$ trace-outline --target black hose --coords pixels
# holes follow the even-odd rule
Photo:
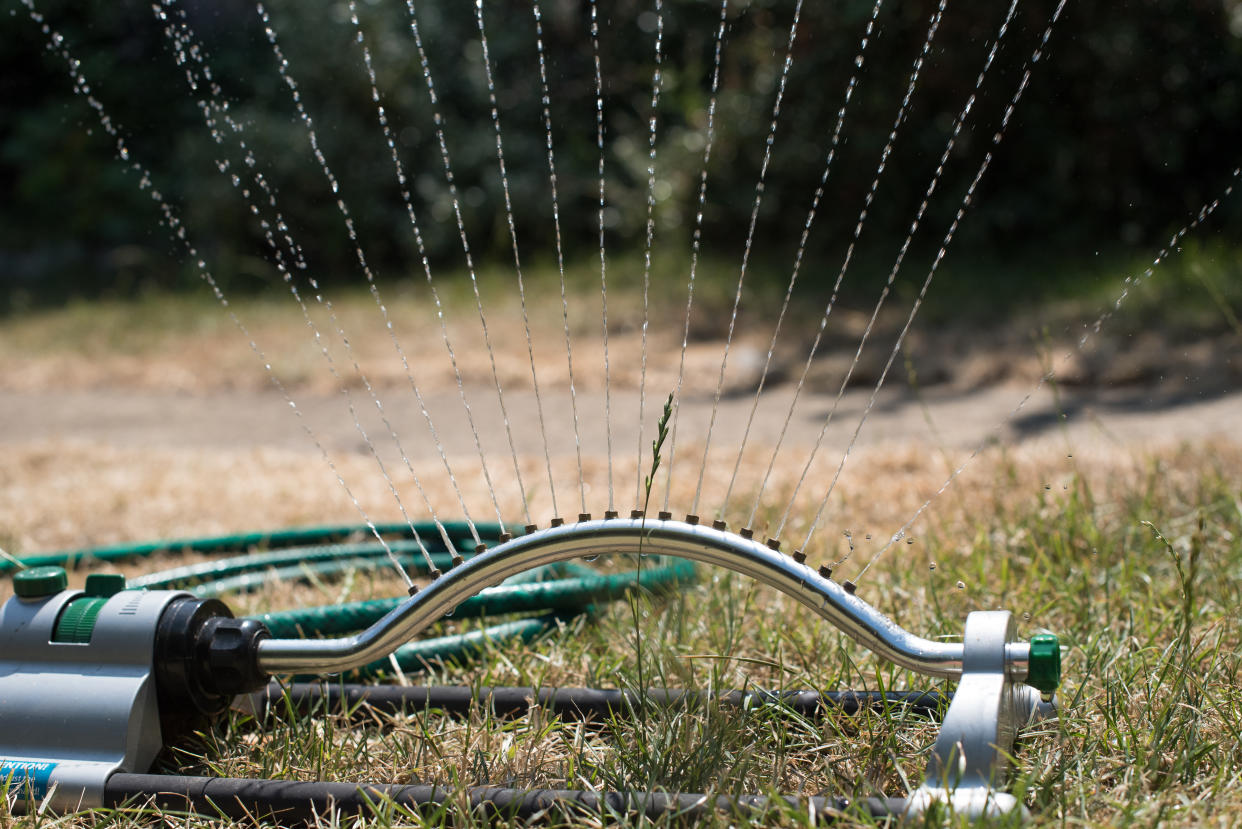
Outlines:
[[[456,812],[464,808],[486,817],[529,819],[544,817],[597,815],[612,819],[644,817],[652,819],[677,815],[696,820],[720,812],[754,818],[786,811],[828,822],[852,813],[878,817],[903,813],[906,803],[905,799],[869,798],[854,802],[839,797],[678,794],[658,792],[601,792],[541,789],[519,789],[484,786],[464,790],[464,798],[454,789],[421,785],[365,784],[126,774],[112,774],[105,786],[105,806],[154,808],[166,812],[193,813],[237,819],[274,821],[282,825],[310,822],[327,813],[364,814],[384,810],[385,803],[423,816]]]
[[[364,814],[396,808],[425,818],[466,811],[480,817],[528,820],[598,816],[607,819],[681,817],[696,821],[717,813],[756,819],[791,811],[821,823],[848,816],[880,818],[904,813],[907,803],[901,798],[870,798],[854,801],[841,797],[804,796],[718,795],[654,792],[597,792],[578,790],[524,789],[484,786],[460,790],[433,786],[371,783],[314,782],[116,773],[105,784],[104,799],[106,807],[145,808],[288,825],[309,823],[328,813]],[[314,711],[325,707],[352,712],[392,712],[430,710],[449,715],[462,715],[481,705],[501,716],[522,716],[535,704],[562,719],[602,719],[627,716],[637,709],[635,692],[581,688],[426,686],[387,686],[321,683],[271,684],[261,691],[236,698],[233,705],[263,718],[270,710]],[[702,690],[649,689],[647,699],[661,705],[716,703],[732,707],[772,706],[811,718],[835,711],[851,715],[866,709],[935,716],[943,712],[951,697],[935,691],[896,692],[730,691],[714,694]]]
[[[352,711],[360,708],[387,713],[433,710],[443,714],[465,715],[474,707],[485,707],[501,717],[523,716],[534,704],[563,720],[602,719],[625,716],[638,708],[636,692],[585,688],[562,688],[374,685],[319,683],[295,683],[284,687],[274,682],[261,691],[237,698],[234,705],[260,717],[272,708],[282,710],[288,705],[300,713],[312,712],[326,705],[329,709]],[[647,700],[666,707],[685,702],[697,705],[713,700],[726,707],[778,706],[805,717],[817,717],[833,711],[853,715],[864,709],[885,712],[897,709],[914,715],[933,717],[944,711],[952,697],[936,691],[885,692],[863,691],[843,692],[736,690],[713,694],[704,690],[648,689]]]

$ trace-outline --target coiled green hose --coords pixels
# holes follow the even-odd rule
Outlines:
[[[89,562],[114,562],[171,552],[218,553],[259,548],[257,552],[162,571],[130,580],[129,589],[181,589],[203,598],[230,593],[251,592],[274,582],[308,581],[345,572],[381,569],[390,566],[385,546],[377,542],[347,543],[349,537],[372,534],[369,526],[324,526],[109,546],[29,556],[15,561],[0,560],[0,574],[17,568],[53,565],[72,567]],[[402,645],[391,657],[360,669],[361,673],[419,672],[436,662],[470,660],[495,641],[530,641],[580,614],[592,612],[595,605],[621,598],[636,588],[659,593],[694,581],[694,570],[691,562],[652,557],[649,565],[628,573],[606,574],[572,563],[549,565],[517,575],[466,600],[454,611],[453,618],[474,618],[518,614],[536,614],[475,630]],[[335,636],[361,630],[401,603],[401,597],[271,612],[255,616],[278,637]],[[447,548],[435,523],[381,524],[374,529],[386,537],[386,545],[410,573],[424,575],[429,571],[423,548],[437,569],[448,569],[454,551]],[[464,558],[473,555],[474,537],[465,521],[443,523],[444,533]],[[475,529],[486,544],[498,543],[504,528],[498,524],[478,524]]]
[[[145,557],[159,553],[218,553],[233,550],[284,548],[300,544],[324,544],[357,535],[372,536],[372,527],[365,525],[330,525],[160,541],[111,545],[23,557],[17,561],[0,560],[0,575],[18,567],[59,566],[71,568],[87,560],[110,562]],[[415,531],[424,539],[429,551],[444,549],[436,524],[424,522],[411,525],[402,523],[374,524],[374,532],[384,536],[412,538]],[[466,522],[441,522],[449,539],[462,549],[473,549],[473,537]],[[501,530],[499,525],[477,524],[477,528],[482,538],[498,539]]]

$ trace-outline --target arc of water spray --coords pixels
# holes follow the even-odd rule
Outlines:
[[[921,49],[913,64],[905,92],[894,119],[885,145],[881,150],[879,162],[855,224],[852,238],[836,278],[830,299],[823,314],[783,422],[782,427],[760,486],[753,503],[748,521],[753,522],[770,478],[812,363],[838,296],[840,287],[852,261],[852,256],[866,223],[870,208],[894,148],[908,109],[916,91],[924,63],[932,47],[948,0],[942,0],[930,20]],[[789,512],[788,508],[772,535],[779,538]],[[809,461],[801,474],[804,479],[810,466]],[[827,427],[826,423],[821,432],[820,441]]]
[[[376,108],[377,117],[388,147],[400,193],[440,324],[442,334],[459,387],[459,396],[474,434],[476,448],[481,457],[482,450],[477,431],[473,429],[473,416],[464,392],[464,386],[448,336],[443,308],[433,280],[425,243],[409,189],[408,180],[379,90],[370,50],[359,24],[355,3],[350,0],[351,21],[358,31],[357,38],[371,85],[371,95]],[[449,461],[441,439],[418,385],[414,379],[406,354],[398,345],[398,352],[410,386],[460,506],[477,549],[483,545],[456,476]],[[386,308],[379,300],[377,292],[373,292],[384,318],[391,337],[395,340],[392,322],[388,320]],[[441,535],[447,545],[452,546],[442,525],[437,521]],[[493,496],[493,502],[499,522],[500,518],[499,506]],[[435,519],[435,513],[428,501],[428,510]]]
[[[451,481],[458,494],[468,526],[476,542],[476,547],[482,545],[477,530],[462,497],[454,476],[442,449],[439,438],[410,369],[408,359],[397,337],[356,229],[351,212],[343,198],[339,196],[340,186],[320,146],[313,120],[305,106],[297,83],[290,71],[290,64],[283,52],[269,13],[261,1],[255,7],[265,27],[265,32],[277,64],[277,70],[289,91],[299,118],[302,122],[315,157],[326,182],[333,193],[337,195],[336,204],[354,248],[355,256],[367,282],[369,291],[380,312],[390,339],[401,361],[408,380],[442,458]],[[440,533],[452,551],[453,545],[447,541],[447,533],[441,528]],[[357,25],[356,8],[351,10],[353,23]],[[409,467],[408,456],[402,451],[402,455]],[[497,521],[503,522],[497,507]],[[378,104],[378,93],[374,92]],[[368,61],[368,71],[372,71]]]
[[[853,62],[856,71],[849,77],[831,138],[825,164],[804,224],[787,289],[775,324],[758,385],[756,389],[727,490],[719,512],[722,520],[727,511],[762,393],[767,380],[774,352],[785,316],[798,278],[812,227],[822,200],[837,152],[849,105],[858,83],[859,75],[865,64],[865,53],[874,33],[877,19],[885,0],[876,0]],[[753,527],[758,507],[757,499],[746,522],[746,527]],[[777,446],[785,435],[783,428]],[[787,429],[789,419],[784,422]]]
[[[662,0],[655,0],[656,27],[655,52],[655,66],[653,73],[651,103],[651,113],[649,119],[648,144],[649,150],[646,229],[642,294],[641,358],[637,440],[635,509],[646,509],[652,481],[647,481],[647,498],[643,499],[644,479],[642,468],[647,360],[649,315],[648,298],[653,248],[656,172],[658,107],[663,77],[662,71],[664,23]]]
[[[277,266],[301,310],[303,317],[344,396],[356,429],[364,439],[418,545],[433,578],[439,573],[423,543],[384,464],[357,415],[348,386],[338,374],[332,357],[323,341],[318,327],[311,318],[305,303],[285,264],[267,221],[261,218],[260,206],[251,198],[248,190],[242,190],[253,214],[260,217],[267,242],[275,257]],[[325,298],[316,277],[307,272],[307,278],[316,300],[327,309],[330,321],[342,343],[357,375],[369,394],[447,549],[457,557],[455,546],[439,518],[377,393],[359,364],[351,344],[337,317],[331,301]],[[200,107],[216,144],[223,145],[223,134],[231,134],[246,153],[246,166],[254,170],[255,160],[244,145],[245,128],[228,114],[227,108],[218,101],[222,90],[213,82],[210,86],[211,103]],[[275,226],[284,229],[284,240],[295,260],[298,270],[307,270],[301,247],[295,241],[277,206],[276,194],[263,175],[256,170],[253,178],[267,196],[268,206],[276,211]],[[172,37],[181,37],[196,47],[189,50],[203,67],[203,73],[210,79],[211,71],[204,58],[205,52],[184,20],[185,12],[179,8],[180,22],[177,27],[169,27],[165,32]],[[222,133],[210,119],[212,111],[224,120],[229,130]],[[187,67],[187,78],[193,90],[197,88],[196,79]],[[396,346],[409,375],[408,361],[397,341]],[[389,321],[390,337],[396,338]],[[223,174],[227,169],[227,162],[220,167]],[[368,53],[367,68],[371,70]]]
[[[702,230],[706,201],[709,163],[715,138],[715,119],[724,39],[727,21],[728,0],[721,0],[719,21],[715,41],[713,68],[707,116],[706,135],[701,166],[697,207],[692,238],[691,257],[687,287],[687,299],[677,379],[674,392],[672,423],[669,436],[668,461],[666,465],[663,509],[667,513],[672,489],[672,475],[675,462],[681,395],[684,377],[696,277],[702,236]]]
[[[725,345],[722,355],[718,380],[712,406],[692,509],[692,513],[697,514],[706,470],[712,435],[722,394],[727,364],[734,333],[746,274],[760,208],[762,203],[765,183],[775,139],[784,94],[793,60],[793,53],[803,2],[798,0],[794,9],[783,66],[775,99],[759,177],[755,189],[755,193]]]
[[[505,206],[520,300],[520,305],[530,365],[533,390],[535,395],[540,432],[542,440],[553,515],[559,515],[557,504],[543,405],[538,382],[532,338],[513,207],[505,161],[499,111],[488,43],[485,31],[482,0],[477,0],[475,5],[477,22],[488,89],[491,115],[495,133],[496,153]],[[523,497],[527,524],[531,523],[529,506]],[[515,453],[514,461],[516,470],[517,459]]]
[[[1071,358],[1075,350],[1081,350],[1124,302],[1133,286],[1139,282],[1151,278],[1160,264],[1180,250],[1180,242],[1189,233],[1202,225],[1237,188],[1237,181],[1242,179],[1242,167],[1232,170],[1229,183],[1217,197],[1201,206],[1193,219],[1174,233],[1166,246],[1161,249],[1148,267],[1138,274],[1125,277],[1121,292],[1114,302],[1102,312],[1078,340],[1075,349],[1067,352],[1061,357],[1061,363]],[[859,573],[859,578],[868,571],[880,556],[902,539],[908,531],[934,501],[947,490],[984,449],[992,443],[1000,429],[1012,421],[1032,398],[1057,375],[1055,366],[1042,375],[1037,382],[1021,399],[1018,403],[972,450],[963,462],[956,467],[931,497],[924,501],[907,521],[891,535],[887,542],[873,553]]]
[[[587,513],[584,471],[582,457],[581,436],[573,362],[561,227],[558,186],[553,139],[550,95],[543,38],[542,13],[538,0],[532,0],[532,9],[536,27],[536,43],[537,47],[548,166],[562,313],[563,330],[567,362],[580,500],[580,513]]]
[[[348,386],[338,372],[335,361],[298,288],[272,231],[273,223],[264,218],[263,206],[253,197],[249,188],[243,188],[241,192],[252,214],[258,218],[276,266],[296,302],[329,370],[342,392],[355,429],[364,440],[419,548],[434,579],[438,572],[377,449],[361,422]],[[266,197],[267,205],[274,213],[274,226],[283,229],[283,238],[297,269],[306,271],[306,265],[301,248],[295,241],[279,209],[276,191],[258,169],[256,159],[246,145],[244,125],[233,119],[219,99],[222,93],[218,84],[211,81],[208,85],[210,98],[201,100],[199,108],[207,128],[217,145],[224,147],[226,135],[231,136],[244,156],[245,166],[251,170],[254,181]],[[331,323],[344,346],[356,374],[364,385],[449,550],[454,549],[446,531],[438,520],[418,476],[414,471],[398,435],[385,413],[381,400],[358,362],[349,339],[338,320],[332,303],[325,298],[315,277],[307,272],[307,278],[317,302],[326,308]],[[186,67],[185,76],[192,92],[198,92],[202,79],[193,67],[198,64],[204,77],[210,81],[212,75],[204,50],[185,20],[184,9],[177,9],[178,20],[164,28],[165,35],[172,43],[181,63]],[[409,587],[413,584],[394,556],[389,558]],[[160,6],[152,6],[158,20],[168,21]],[[228,174],[228,160],[217,164],[221,174]],[[218,130],[216,117],[222,119],[229,130]],[[234,175],[232,180],[235,188],[240,186],[240,178]],[[169,0],[165,0],[164,7],[171,7]],[[193,56],[191,60],[185,60],[186,53]]]
[[[490,364],[522,504],[529,523],[529,505],[519,466],[510,422],[505,404],[489,330],[478,284],[477,276],[461,210],[459,197],[446,140],[433,77],[419,29],[417,13],[414,0],[407,0],[407,10],[410,17],[410,29],[415,42],[425,83],[432,108],[434,124],[446,181],[448,185],[455,218]],[[484,476],[500,521],[500,508],[496,496],[496,490],[487,466],[476,426],[466,400],[463,380],[448,338],[447,329],[437,298],[437,309],[440,315],[442,334],[457,381],[459,393],[473,433]]]
[[[151,171],[133,158],[130,150],[123,137],[123,130],[93,93],[91,84],[65,43],[64,37],[50,26],[31,0],[20,0],[32,21],[37,24],[48,39],[48,50],[59,55],[65,63],[76,91],[85,96],[101,127],[114,140],[119,159],[139,175],[138,189],[146,191],[157,206],[174,244],[180,245],[195,264],[196,272],[208,287],[263,366],[270,381],[298,419],[299,424],[318,451],[372,534],[390,558],[395,558],[393,552],[333,461],[316,433],[306,422],[303,413],[273,369],[264,352],[246,326],[231,307],[229,300],[186,232],[185,227],[177,213],[154,185]]]
[[[1029,84],[1032,63],[1038,62],[1067,0],[1062,0],[1054,11],[1042,38],[1023,68],[1022,77],[1005,110],[999,127],[992,137],[993,149],[986,152],[975,176],[966,192],[924,280],[907,318],[895,342],[879,378],[872,392],[829,486],[809,527],[806,539],[807,544],[815,531],[837,481],[877,398],[878,394],[914,320],[938,269],[943,260],[960,224],[973,202],[974,195],[994,156],[994,150],[1002,142],[1013,114]],[[975,96],[972,92],[968,107],[973,103]],[[881,300],[886,296],[886,292],[881,294]]]
[[[598,230],[602,316],[602,325],[605,390],[605,426],[607,450],[608,501],[609,514],[615,510],[612,440],[611,395],[606,266],[605,237],[605,218],[606,196],[603,87],[600,53],[598,9],[597,0],[590,0],[590,34],[593,52],[596,101],[596,132],[598,151]]]

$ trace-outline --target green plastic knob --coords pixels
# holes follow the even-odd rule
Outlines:
[[[1046,694],[1052,694],[1059,686],[1061,679],[1061,655],[1058,637],[1053,634],[1037,634],[1031,637],[1029,654],[1027,684]]]
[[[115,573],[93,573],[86,577],[84,591],[87,596],[108,598],[126,589],[126,579],[123,574]]]
[[[55,566],[45,566],[26,569],[14,575],[12,579],[14,593],[19,597],[25,599],[39,599],[49,597],[66,589],[67,585],[67,575],[63,568]]]
[[[73,600],[65,607],[57,621],[52,638],[55,643],[89,644],[98,615],[109,599],[101,597],[82,596]]]

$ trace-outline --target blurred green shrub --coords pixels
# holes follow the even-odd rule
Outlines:
[[[1074,257],[1098,250],[1151,245],[1216,192],[1242,157],[1242,15],[1222,0],[1148,0],[1142,3],[1068,4],[956,244],[983,258]],[[127,294],[150,287],[177,288],[194,279],[159,226],[156,211],[68,81],[63,65],[17,0],[8,0],[0,29],[0,310],[76,295]],[[218,163],[226,153],[210,139],[150,3],[127,0],[60,0],[36,3],[72,51],[163,193],[181,209],[197,243],[232,290],[258,289],[276,279],[256,226]],[[380,276],[407,275],[419,265],[345,0],[270,0],[272,22]],[[279,188],[286,218],[320,279],[356,279],[353,250],[280,77],[253,3],[193,0],[171,6],[185,11],[264,175]],[[805,5],[757,228],[757,255],[788,269],[873,0]],[[719,256],[741,256],[794,4],[789,0],[731,3],[704,226],[705,243]],[[1002,18],[1007,4],[952,0],[869,217],[864,246],[887,265],[915,210]],[[473,3],[428,0],[414,4],[434,77],[471,246],[504,262],[510,250]],[[857,217],[935,5],[889,1],[870,42],[828,191],[812,235],[808,272],[834,272]],[[711,0],[666,0],[658,137],[657,245],[688,244],[697,198],[719,4]],[[647,211],[647,141],[656,20],[649,3],[601,0],[600,60],[606,85],[608,240],[615,251],[632,253],[643,244]],[[461,263],[460,243],[406,3],[365,0],[358,8],[433,263]],[[530,0],[485,0],[485,13],[521,246],[527,259],[551,258],[553,234],[534,22]],[[563,232],[571,257],[596,250],[597,192],[593,56],[586,0],[543,0]],[[1055,5],[1042,0],[1022,4],[921,231],[922,246],[939,242]]]

